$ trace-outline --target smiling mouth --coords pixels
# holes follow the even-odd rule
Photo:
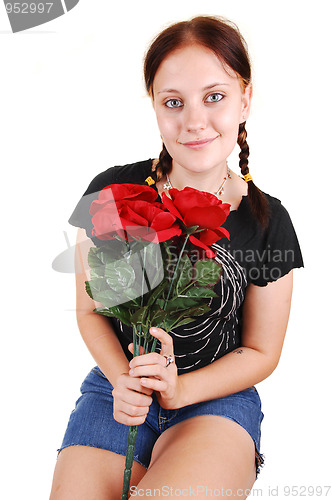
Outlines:
[[[204,139],[196,141],[191,141],[184,143],[180,143],[183,145],[192,149],[200,149],[209,144],[213,142],[218,136],[217,137]]]

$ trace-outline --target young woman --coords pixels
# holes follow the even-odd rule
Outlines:
[[[201,16],[169,27],[154,40],[146,55],[144,68],[146,87],[152,101],[164,147],[159,158],[111,168],[95,177],[70,218],[70,223],[78,227],[77,254],[81,266],[77,269],[77,320],[82,337],[97,363],[82,384],[82,394],[70,418],[55,470],[51,500],[118,499],[121,495],[128,426],[139,424],[131,482],[131,496],[161,496],[177,489],[177,496],[206,497],[211,490],[226,491],[234,498],[247,498],[263,460],[260,451],[260,425],[263,417],[259,396],[254,385],[269,376],[278,364],[288,321],[292,290],[292,269],[303,265],[300,249],[289,215],[278,199],[261,192],[255,185],[249,172],[245,123],[249,115],[252,96],[251,70],[245,43],[236,27],[218,18]],[[224,227],[230,231],[230,241],[223,239],[213,245],[217,261],[223,264],[222,278],[217,288],[220,297],[213,299],[211,312],[194,322],[167,333],[161,329],[151,329],[151,334],[160,341],[160,351],[132,358],[131,329],[119,322],[93,313],[95,305],[85,291],[84,283],[88,278],[86,234],[93,246],[92,226],[88,211],[91,202],[102,188],[113,183],[145,183],[150,176],[155,180],[153,186],[160,195],[173,187],[181,190],[186,186],[212,193],[232,206]],[[238,142],[240,149],[241,177],[229,169],[226,160]]]

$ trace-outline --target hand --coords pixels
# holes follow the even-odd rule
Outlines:
[[[142,387],[140,380],[132,377],[127,373],[123,373],[118,378],[112,392],[112,395],[114,399],[113,414],[116,421],[129,426],[139,425],[144,423],[149,410],[149,407],[152,402],[152,389]]]
[[[173,409],[181,407],[180,400],[180,394],[181,390],[180,379],[177,373],[177,368],[175,362],[166,367],[166,361],[165,356],[171,355],[174,360],[173,338],[161,328],[150,327],[150,334],[160,340],[161,344],[161,350],[159,355],[157,352],[136,356],[129,363],[130,369],[129,374],[134,380],[138,380],[142,388],[148,388],[155,391],[160,406],[166,409]],[[133,354],[133,344],[129,344],[128,348]]]

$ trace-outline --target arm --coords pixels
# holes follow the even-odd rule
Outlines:
[[[76,285],[76,313],[78,326],[83,339],[93,357],[102,371],[109,380],[113,386],[117,378],[123,373],[128,373],[128,361],[124,353],[121,345],[115,333],[106,317],[92,312],[95,308],[102,305],[92,300],[85,291],[85,281],[90,279],[89,267],[87,258],[90,247],[93,246],[92,240],[87,239],[84,229],[78,229],[75,253]]]
[[[83,339],[94,359],[113,387],[114,405],[113,409],[114,417],[117,421],[126,425],[138,425],[144,422],[152,400],[151,396],[152,390],[141,386],[140,381],[129,376],[129,362],[114,331],[106,317],[93,312],[93,309],[103,305],[92,300],[85,291],[85,281],[90,280],[90,274],[87,256],[90,248],[94,244],[87,238],[84,229],[78,229],[77,240],[75,255],[76,283],[76,298],[77,320],[78,326]]]
[[[151,376],[158,377],[159,381],[153,378],[141,379],[141,384],[160,392],[157,399],[164,408],[178,408],[199,402],[226,396],[245,389],[267,378],[275,369],[279,361],[289,318],[292,290],[292,271],[275,282],[270,283],[265,287],[260,287],[252,284],[248,286],[243,309],[242,347],[227,354],[207,366],[189,373],[178,376],[175,365],[164,369],[165,363],[164,359],[157,360],[158,354],[150,354],[136,358],[130,362],[130,366],[136,369],[130,375],[134,377]],[[171,336],[158,328],[158,333],[151,333],[159,338],[165,347],[165,354],[173,352]],[[154,363],[154,366],[143,366],[144,363]]]
[[[267,378],[277,366],[279,361],[289,318],[293,279],[292,271],[285,276],[274,282],[270,283],[265,287],[259,287],[255,285],[249,285],[243,308],[243,318],[242,347],[235,350],[203,368],[180,376],[180,381],[182,404],[187,405],[202,401],[226,396],[245,389]]]

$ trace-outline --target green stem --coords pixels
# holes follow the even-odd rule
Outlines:
[[[124,474],[123,481],[123,490],[121,500],[127,500],[130,482],[133,460],[138,426],[129,426],[128,441]],[[181,259],[190,234],[187,234],[178,259],[172,278],[167,297],[164,304],[164,308],[165,308],[170,296]],[[143,353],[147,352],[149,331],[150,325],[148,320],[146,323],[146,329],[144,337]],[[137,340],[137,333],[136,326],[133,326],[134,348],[134,356],[136,351],[135,347]],[[151,291],[145,269],[145,251],[144,256],[143,273],[148,285],[149,291]],[[157,344],[157,339],[154,337],[150,352],[154,352]],[[139,346],[136,355],[140,355],[141,338],[141,334],[139,337]],[[140,324],[140,333],[142,328]]]
[[[133,356],[134,358],[137,354],[136,353],[136,339],[137,337],[136,332],[136,328],[134,325],[132,330],[133,332]]]
[[[144,278],[148,288],[149,293],[150,291],[151,293],[151,288],[147,273],[146,272],[145,264],[146,262],[146,246],[144,246],[143,251],[143,260],[142,262],[141,252],[138,252],[138,257],[139,257],[142,268],[143,273],[142,284],[141,297],[143,302],[144,288]]]
[[[123,489],[121,497],[121,500],[128,500],[128,495],[129,489],[134,455],[136,439],[137,439],[137,434],[138,426],[129,426],[128,437],[128,442],[127,446],[125,466],[123,478]],[[146,346],[147,350],[147,337],[148,339],[150,325],[147,323],[147,329],[144,336],[144,345],[143,352]],[[137,340],[137,330],[135,325],[133,325],[133,332],[134,350]],[[151,352],[154,352],[156,346],[152,346]],[[140,345],[141,339],[140,335],[138,340]],[[139,348],[136,355],[139,355],[140,351]],[[142,328],[140,324],[139,327],[140,333]]]
[[[184,243],[180,252],[179,258],[178,258],[175,270],[172,277],[171,283],[166,300],[164,306],[164,308],[169,299],[173,286],[174,282],[177,272],[182,256],[190,234],[187,234]]]
[[[133,460],[138,426],[130,426],[128,433],[128,442],[126,456],[124,475],[123,484],[123,489],[121,497],[121,500],[128,500],[128,494],[129,488],[132,469]]]

